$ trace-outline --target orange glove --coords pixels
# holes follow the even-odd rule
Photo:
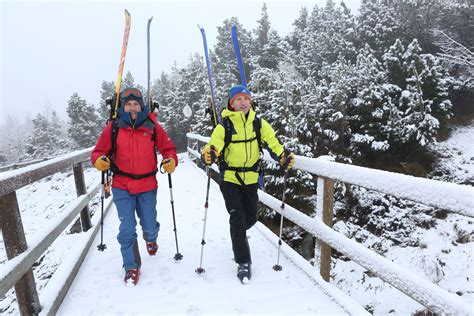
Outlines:
[[[280,162],[279,160],[280,165],[284,167],[286,165],[287,170],[289,170],[294,166],[295,162],[295,155],[291,152],[290,152],[287,157],[284,152],[283,152],[280,157]]]
[[[94,167],[98,170],[103,172],[104,171],[108,170],[110,167],[110,162],[109,158],[105,156],[100,156],[102,157],[97,158],[95,162],[94,163]]]
[[[170,157],[163,160],[162,164],[164,171],[170,174],[174,172],[176,167],[176,163],[174,159]]]
[[[205,147],[202,152],[202,158],[204,162],[206,165],[210,165],[216,161],[220,154],[218,149],[217,149],[212,145],[209,147]]]

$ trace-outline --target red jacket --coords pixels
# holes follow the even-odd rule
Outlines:
[[[114,156],[114,162],[118,169],[129,174],[146,174],[157,170],[157,160],[155,152],[156,147],[164,158],[174,158],[177,166],[178,162],[176,152],[176,148],[162,127],[158,123],[154,114],[148,114],[148,118],[154,123],[155,135],[155,142],[152,141],[153,129],[153,124],[148,120],[135,129],[128,125],[124,124],[120,120],[116,144],[116,153]],[[140,179],[135,179],[117,174],[113,178],[112,187],[126,190],[132,194],[136,194],[152,190],[158,187],[156,176],[152,176]],[[93,163],[103,155],[109,156],[112,145],[112,121],[105,128],[100,136],[96,145],[91,154],[91,162]]]

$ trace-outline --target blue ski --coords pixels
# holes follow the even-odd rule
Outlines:
[[[210,62],[208,54],[208,50],[206,37],[204,28],[198,26],[199,30],[200,29],[202,36],[203,40],[204,50],[207,67],[209,82],[211,93],[211,108],[213,120],[214,127],[220,122],[219,114],[216,109],[214,88],[213,81],[213,80]]]
[[[235,53],[238,65],[241,80],[241,84],[247,87],[247,84],[245,72],[241,56],[240,51],[237,34],[237,30],[235,25],[233,25],[232,28],[232,39]]]
[[[147,29],[147,81],[147,95],[148,99],[147,102],[149,107],[149,111],[152,112],[153,110],[151,98],[150,83],[150,27],[153,17],[148,18]]]

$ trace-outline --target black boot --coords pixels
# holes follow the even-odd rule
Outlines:
[[[237,276],[242,283],[245,284],[249,283],[251,278],[251,264],[249,263],[245,263],[247,264],[239,264],[237,271]]]

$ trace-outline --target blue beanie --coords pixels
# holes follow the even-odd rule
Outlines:
[[[122,107],[129,101],[133,100],[137,101],[140,105],[142,110],[144,109],[144,103],[142,93],[136,88],[125,88],[120,94],[120,106]]]
[[[251,95],[249,90],[245,86],[241,85],[235,85],[237,86],[233,86],[229,91],[229,103],[227,104],[231,105],[235,99],[236,98],[240,95],[244,95],[250,98],[251,98]]]

